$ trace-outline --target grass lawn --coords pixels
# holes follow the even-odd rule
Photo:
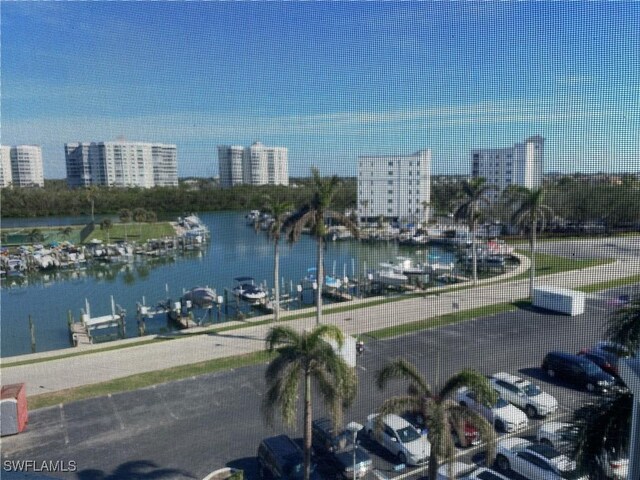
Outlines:
[[[536,277],[548,275],[574,270],[592,267],[607,264],[614,263],[616,259],[572,259],[560,256],[541,253],[535,253],[536,273]],[[517,280],[530,277],[528,271],[512,279]],[[529,251],[516,250],[519,254],[530,257]]]
[[[106,243],[108,235],[109,242],[114,242],[120,240],[135,241],[141,243],[145,242],[150,239],[157,239],[175,236],[175,231],[169,222],[158,222],[154,223],[130,223],[126,224],[120,223],[113,223],[109,231],[101,229],[100,224],[96,224],[93,232],[88,235],[85,243],[90,241],[95,238]]]

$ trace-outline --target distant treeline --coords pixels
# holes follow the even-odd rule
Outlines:
[[[96,215],[116,214],[123,209],[141,208],[153,211],[157,214],[173,213],[262,209],[265,205],[265,197],[289,201],[295,206],[300,205],[310,197],[309,181],[305,179],[296,181],[295,186],[239,186],[231,188],[220,188],[211,180],[201,179],[196,182],[180,182],[179,187],[134,188],[92,187],[88,189],[69,189],[64,180],[45,180],[45,188],[5,188],[1,190],[0,205],[2,217],[22,217],[80,215],[90,215],[92,206]],[[336,209],[356,208],[356,192],[355,179],[344,179],[336,194],[334,204]]]
[[[179,187],[161,187],[149,189],[93,187],[89,189],[68,189],[64,180],[47,180],[44,188],[6,188],[1,191],[0,205],[2,217],[24,217],[66,215],[90,215],[92,200],[95,214],[117,214],[123,209],[141,208],[152,211],[159,215],[173,213],[262,209],[265,205],[265,197],[288,201],[297,207],[309,199],[312,192],[310,179],[292,179],[290,186],[240,186],[232,188],[220,188],[212,179],[196,179],[189,181],[181,181]],[[595,184],[568,177],[546,184],[545,203],[554,211],[554,227],[562,228],[596,223],[607,229],[637,229],[640,222],[640,181],[631,179],[619,184]],[[434,183],[431,187],[431,209],[435,215],[449,215],[465,197],[459,181]],[[517,189],[504,191],[498,202],[483,212],[483,221],[510,224],[510,216],[517,204]],[[357,205],[357,180],[352,177],[343,179],[335,197],[332,208],[336,210],[355,209]]]

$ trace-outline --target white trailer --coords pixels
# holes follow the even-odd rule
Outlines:
[[[586,295],[581,292],[563,288],[547,286],[534,287],[533,302],[533,306],[553,311],[564,313],[573,316],[584,313]]]

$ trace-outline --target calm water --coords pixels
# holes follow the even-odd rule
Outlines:
[[[211,213],[199,215],[211,232],[211,241],[202,251],[175,257],[126,265],[106,266],[30,277],[26,285],[9,286],[11,281],[4,282],[0,291],[1,313],[1,357],[31,352],[28,318],[30,314],[34,320],[37,351],[53,350],[69,347],[67,317],[69,309],[77,320],[87,299],[90,303],[92,316],[107,315],[111,309],[110,296],[127,311],[127,336],[137,336],[135,315],[136,305],[144,296],[148,305],[154,305],[167,298],[178,299],[184,291],[196,286],[210,286],[221,294],[224,289],[233,287],[233,277],[250,276],[271,288],[273,284],[273,245],[263,231],[256,234],[245,222],[244,213]],[[416,249],[398,246],[392,243],[364,244],[353,241],[328,243],[325,256],[325,268],[328,274],[334,272],[338,276],[359,277],[367,269],[375,268],[381,262],[391,261],[398,255],[409,256],[420,262],[425,262],[428,254],[437,256],[440,262],[452,262],[454,255],[434,247]],[[299,242],[291,247],[284,242],[280,248],[280,270],[286,293],[304,277],[308,268],[315,265],[315,241],[304,234]],[[147,323],[147,332],[156,332],[167,327],[165,321],[158,319]],[[47,225],[79,223],[86,219],[47,219]],[[16,222],[12,224],[29,226],[34,225]]]

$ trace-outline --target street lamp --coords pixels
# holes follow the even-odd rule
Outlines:
[[[353,479],[356,480],[356,456],[357,442],[356,444],[357,433],[364,428],[362,425],[352,420],[345,428],[353,434]]]

